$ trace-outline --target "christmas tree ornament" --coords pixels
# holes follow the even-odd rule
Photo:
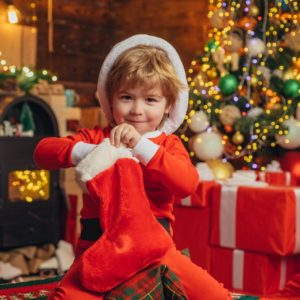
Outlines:
[[[247,17],[245,17],[239,21],[238,24],[240,27],[246,30],[252,30],[256,27],[257,23],[256,19]]]
[[[264,66],[258,66],[257,69],[257,71],[260,71],[266,81],[267,80],[269,82],[271,75],[271,70],[268,68]]]
[[[247,44],[248,52],[251,57],[254,57],[260,54],[262,54],[264,53],[266,49],[266,45],[265,44],[261,39],[257,38],[253,38],[249,40]]]
[[[222,156],[224,150],[224,146],[222,142],[222,138],[220,134],[215,132],[205,132],[203,133],[197,134],[194,144],[194,151],[197,158],[203,161],[205,161],[218,158]]]
[[[210,22],[212,26],[216,28],[221,29],[227,26],[228,20],[226,16],[226,11],[222,9],[216,9],[209,15],[210,19]]]
[[[300,94],[300,82],[297,80],[293,79],[289,79],[284,82],[283,88],[283,92],[286,97],[290,98],[294,98],[299,96]]]
[[[224,41],[225,47],[224,45],[225,50],[231,53],[234,52],[240,52],[240,51],[243,47],[244,42],[243,39],[243,33],[240,31],[235,31],[237,30],[230,32],[226,41]]]
[[[236,131],[232,137],[232,142],[236,145],[241,145],[244,141],[245,140],[244,136],[240,131]]]
[[[212,165],[211,169],[216,180],[224,180],[229,178],[232,177],[234,170],[233,166],[228,162],[223,162],[223,161],[219,159],[217,162]]]
[[[295,149],[299,147],[300,147],[300,121],[295,119],[292,116],[291,118],[283,122],[283,125],[287,127],[288,129],[288,134],[284,135],[281,135],[277,134],[276,137],[276,141],[278,145],[285,149]]]
[[[212,54],[212,58],[215,63],[216,63],[218,71],[222,74],[226,73],[227,72],[225,67],[224,65],[225,53],[224,49],[220,47],[218,50],[213,53]]]
[[[260,12],[259,8],[255,5],[250,5],[249,10],[249,15],[252,17],[256,17],[258,16]]]
[[[227,105],[223,107],[222,110],[221,114],[219,116],[220,122],[224,125],[228,125],[232,126],[241,116],[241,112],[240,112],[239,108],[234,105]]]
[[[220,47],[219,43],[214,40],[210,39],[210,41],[209,39],[205,46],[205,51],[210,52],[214,52]]]
[[[282,76],[282,79],[286,81],[286,80],[295,79],[297,74],[297,71],[290,68],[284,72]]]
[[[206,72],[207,76],[208,76],[209,80],[211,80],[217,77],[218,77],[218,73],[216,68],[214,67],[211,68],[211,69]]]
[[[239,68],[240,54],[238,52],[234,52],[230,54],[231,60],[231,68],[230,70],[234,72],[239,70]]]
[[[228,95],[232,94],[236,91],[238,84],[238,82],[235,76],[231,74],[227,74],[227,75],[222,76],[219,81],[219,86],[220,90],[223,95]]]
[[[296,29],[298,30],[294,30],[286,34],[284,37],[285,42],[287,46],[288,47],[296,52],[299,52],[300,50],[300,29]]]
[[[190,118],[190,122],[188,122],[188,125],[191,130],[192,131],[196,133],[202,132],[203,131],[207,128],[209,124],[209,120],[207,114],[203,111],[196,111]]]
[[[232,133],[233,131],[233,127],[230,125],[224,125],[224,129],[226,133]]]
[[[272,75],[277,76],[279,78],[284,78],[284,74],[283,70],[275,69],[272,73]]]

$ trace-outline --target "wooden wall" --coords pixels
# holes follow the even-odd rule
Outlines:
[[[83,94],[85,90],[89,90],[89,96],[94,97],[91,91],[96,83],[100,66],[107,53],[115,43],[133,34],[140,33],[145,33],[159,36],[166,39],[175,46],[181,56],[185,66],[187,69],[196,51],[202,49],[207,37],[208,22],[207,17],[207,1],[183,0],[63,0],[53,0],[54,38],[54,52],[49,54],[48,47],[47,0],[36,0],[37,6],[38,47],[37,60],[37,68],[46,68],[56,73],[66,86],[73,87]],[[31,1],[13,0],[14,4],[24,13],[30,14],[28,7]],[[83,101],[91,101],[87,99]]]

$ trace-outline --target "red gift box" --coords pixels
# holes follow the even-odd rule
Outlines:
[[[211,198],[213,187],[218,184],[214,181],[200,181],[199,184],[195,193],[183,199],[175,199],[175,205],[193,207],[206,207],[209,203]]]
[[[290,173],[291,172],[275,171],[268,171],[264,172],[257,172],[257,180],[259,181],[263,181],[268,183],[271,185],[290,186],[296,186],[296,177],[295,175]]]
[[[287,187],[281,187],[271,186],[267,187],[225,186],[218,185],[213,188],[212,203],[212,217],[211,244],[220,246],[280,255],[286,255],[296,253],[300,253],[300,190]]]
[[[235,249],[228,249],[216,247],[212,247],[211,252],[212,261],[211,264],[211,274],[219,281],[223,283],[226,288],[239,291],[243,291],[248,293],[265,294],[275,293],[284,288],[286,283],[297,271],[297,267],[299,268],[300,255],[282,257],[273,255],[267,255]]]

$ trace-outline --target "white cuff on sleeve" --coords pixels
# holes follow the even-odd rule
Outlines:
[[[74,145],[74,146],[71,153],[71,159],[74,166],[76,166],[91,150],[97,146],[97,145],[83,142],[79,142]]]
[[[159,146],[153,142],[148,139],[144,137],[143,136],[133,149],[132,154],[133,152],[133,156],[137,158],[143,165],[147,165],[150,160],[151,160],[158,150],[159,148]]]

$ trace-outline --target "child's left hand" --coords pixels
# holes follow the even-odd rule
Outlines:
[[[131,125],[126,123],[122,123],[113,128],[111,132],[110,137],[111,144],[117,147],[119,147],[122,142],[125,145],[129,148],[134,148],[135,146],[141,138],[141,136],[139,132]]]

